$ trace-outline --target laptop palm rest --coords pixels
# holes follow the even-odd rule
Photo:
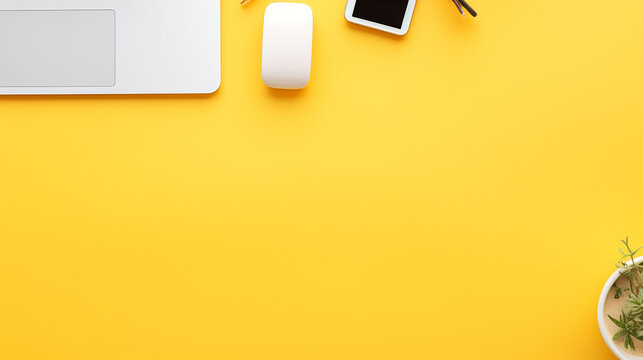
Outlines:
[[[15,11],[0,11],[0,87],[110,87],[115,85],[115,45],[116,16],[114,10],[49,10]]]

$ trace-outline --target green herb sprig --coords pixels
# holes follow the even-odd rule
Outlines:
[[[622,311],[621,315],[620,315],[618,320],[609,315],[608,316],[612,322],[614,322],[620,329],[614,334],[613,339],[614,340],[624,337],[624,345],[627,350],[629,346],[632,350],[636,350],[635,349],[633,338],[637,338],[639,340],[643,340],[643,334],[641,330],[641,326],[643,325],[643,320],[637,317],[632,316],[632,314]]]
[[[629,240],[626,236],[626,239],[621,241],[625,246],[625,251],[619,248],[622,256],[618,261],[616,265],[620,270],[621,275],[629,281],[630,288],[623,290],[615,285],[616,291],[615,296],[616,300],[622,296],[624,291],[630,291],[626,304],[622,310],[618,320],[608,314],[608,318],[620,328],[613,336],[613,341],[624,337],[624,348],[635,350],[634,339],[643,340],[643,291],[641,291],[643,287],[643,265],[635,263],[634,259],[636,255],[643,247],[632,250],[629,244]],[[626,259],[630,259],[628,263]]]

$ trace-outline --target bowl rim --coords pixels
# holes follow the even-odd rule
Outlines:
[[[612,339],[607,329],[604,319],[604,308],[607,297],[608,294],[613,285],[620,276],[620,269],[616,269],[606,282],[601,292],[598,303],[597,319],[598,321],[599,329],[604,341],[611,351],[621,360],[632,360],[632,355],[624,353],[621,349]],[[643,261],[643,256],[640,256],[634,259],[635,264]],[[626,262],[629,266],[632,262],[632,260]]]

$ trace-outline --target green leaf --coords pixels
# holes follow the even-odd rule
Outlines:
[[[621,321],[617,320],[611,316],[609,315],[608,314],[608,318],[614,323],[618,326],[622,328],[624,327],[624,325]]]
[[[627,330],[625,329],[621,329],[617,331],[612,338],[612,340],[616,340],[626,335],[627,334]]]

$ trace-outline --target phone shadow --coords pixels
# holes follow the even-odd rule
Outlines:
[[[210,100],[216,98],[217,92],[210,94],[116,94],[112,95],[106,94],[90,94],[86,95],[78,94],[69,95],[71,94],[14,95],[4,95],[0,96],[0,103],[24,103],[48,101],[57,101],[61,102],[74,101],[144,101],[148,102],[153,101],[166,100],[170,101],[177,100],[192,100],[197,101]]]
[[[368,27],[350,22],[347,21],[346,23],[349,28],[353,30],[360,31],[366,33],[396,41],[404,41],[405,37],[404,35],[398,35],[379,30]]]

